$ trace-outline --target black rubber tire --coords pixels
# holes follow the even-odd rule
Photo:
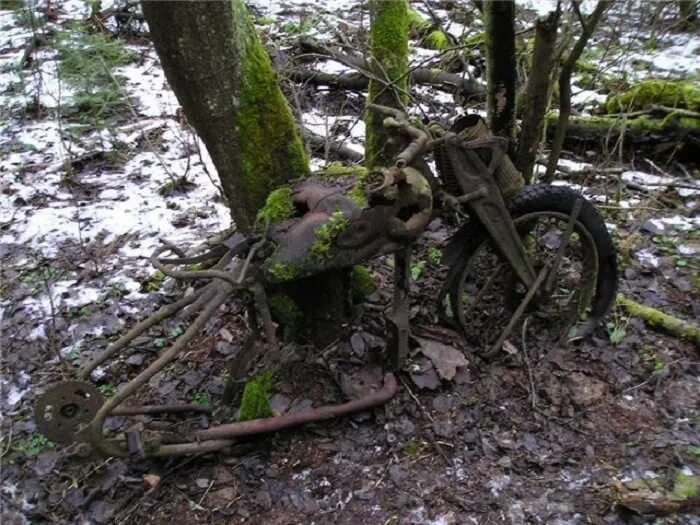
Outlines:
[[[510,207],[511,216],[516,219],[527,214],[539,212],[556,212],[570,216],[576,201],[581,199],[582,205],[577,222],[581,224],[591,236],[596,247],[598,258],[598,271],[595,294],[591,302],[591,308],[585,332],[589,334],[607,313],[616,295],[618,280],[617,251],[602,217],[595,207],[580,193],[567,186],[555,186],[547,184],[540,184],[525,187],[512,201]],[[444,291],[451,290],[453,319],[457,319],[455,296],[461,269],[468,263],[471,257],[487,238],[483,226],[476,221],[469,221],[453,238],[446,250],[449,255],[446,262],[453,266],[448,276]]]

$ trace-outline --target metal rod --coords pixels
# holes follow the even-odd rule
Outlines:
[[[196,404],[174,404],[166,405],[133,405],[117,407],[108,415],[113,416],[127,416],[145,414],[172,413],[182,413],[186,412],[199,413],[212,413],[212,407]]]
[[[90,375],[94,369],[111,357],[115,353],[125,347],[134,339],[153,326],[167,318],[175,314],[195,301],[203,292],[204,288],[169,305],[165,306],[149,317],[135,326],[128,332],[86,364],[78,375],[81,380],[86,380]]]
[[[507,325],[499,337],[497,341],[483,356],[487,358],[493,356],[501,347],[503,343],[510,333],[515,325],[523,314],[525,310],[540,287],[546,276],[549,268],[544,266],[537,276],[534,283],[529,289],[527,293],[518,307],[511,317]]]
[[[544,289],[547,294],[551,291],[558,268],[565,251],[568,246],[570,238],[572,234],[582,206],[582,199],[577,199],[574,204],[564,235],[556,254],[550,271],[544,285]]]
[[[384,383],[381,389],[359,399],[338,405],[324,406],[308,411],[282,415],[268,418],[252,420],[217,426],[206,430],[202,430],[195,433],[195,439],[206,443],[210,440],[230,439],[271,432],[311,422],[315,422],[345,415],[377,406],[387,402],[395,396],[398,389],[395,377],[392,373],[387,373],[384,378]]]
[[[222,283],[222,289],[212,300],[186,331],[177,341],[136,377],[129,382],[123,390],[106,400],[86,429],[87,436],[94,447],[102,453],[118,456],[122,451],[113,447],[104,439],[103,428],[106,417],[120,404],[134,393],[160,371],[182,351],[187,343],[197,335],[221,304],[225,302],[232,290],[231,286],[226,283]]]

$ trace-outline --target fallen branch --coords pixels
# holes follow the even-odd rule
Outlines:
[[[311,148],[311,152],[324,157],[326,154],[340,160],[346,160],[354,163],[358,163],[364,161],[364,155],[341,142],[334,141],[313,132],[303,127],[302,132],[302,136],[306,144]]]
[[[655,308],[645,305],[636,302],[623,296],[622,294],[618,294],[617,299],[617,303],[627,310],[630,315],[644,320],[652,327],[659,328],[679,338],[687,340],[700,348],[700,327],[692,323],[667,314]]]
[[[312,39],[305,38],[300,41],[301,49],[307,53],[312,53],[328,57],[358,71],[359,73],[333,74],[311,71],[287,71],[282,74],[294,81],[337,88],[356,90],[365,90],[369,83],[369,79],[365,73],[374,69],[364,57],[340,52],[330,48]],[[437,89],[453,93],[458,93],[467,98],[482,100],[485,95],[484,87],[479,83],[459,74],[446,72],[438,69],[418,67],[411,70],[409,76],[411,83],[431,86]]]

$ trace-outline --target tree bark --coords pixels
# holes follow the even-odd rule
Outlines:
[[[167,79],[183,109],[186,116],[204,142],[216,167],[238,231],[247,232],[252,228],[256,213],[270,191],[287,180],[308,175],[308,164],[301,139],[269,58],[256,33],[242,0],[208,2],[190,1],[142,1],[143,11]]]
[[[406,93],[408,86],[408,3],[402,0],[370,0],[370,51],[377,67],[372,69],[373,73],[384,78],[384,82],[371,78],[369,85],[368,102],[402,109],[407,100]],[[389,136],[383,126],[383,117],[368,110],[365,117],[366,121],[365,155],[367,167],[391,165],[398,146],[389,142]]]
[[[530,184],[539,146],[546,112],[555,57],[558,24],[561,12],[559,2],[556,9],[545,17],[537,20],[535,28],[535,40],[533,58],[525,96],[525,105],[515,160],[515,164],[521,172],[526,184]]]
[[[511,0],[484,0],[482,4],[485,24],[485,39],[487,70],[487,102],[489,127],[494,135],[500,136],[512,139],[515,123],[516,75],[515,30],[515,3]]]
[[[571,112],[571,78],[577,62],[601,18],[612,2],[601,0],[588,18],[581,17],[582,33],[570,53],[563,62],[559,76],[559,115],[547,165],[546,171],[543,181],[551,184],[553,180],[566,135],[566,129]],[[578,5],[576,1],[573,5],[578,13]]]

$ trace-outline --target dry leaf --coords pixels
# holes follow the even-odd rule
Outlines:
[[[459,351],[442,343],[428,339],[416,338],[420,343],[422,353],[430,359],[435,367],[440,377],[446,380],[452,380],[456,374],[458,367],[466,366],[468,362],[463,354]]]
[[[144,480],[147,485],[152,488],[156,486],[160,482],[161,478],[161,476],[154,474],[150,473],[152,474],[148,474],[144,475]]]

